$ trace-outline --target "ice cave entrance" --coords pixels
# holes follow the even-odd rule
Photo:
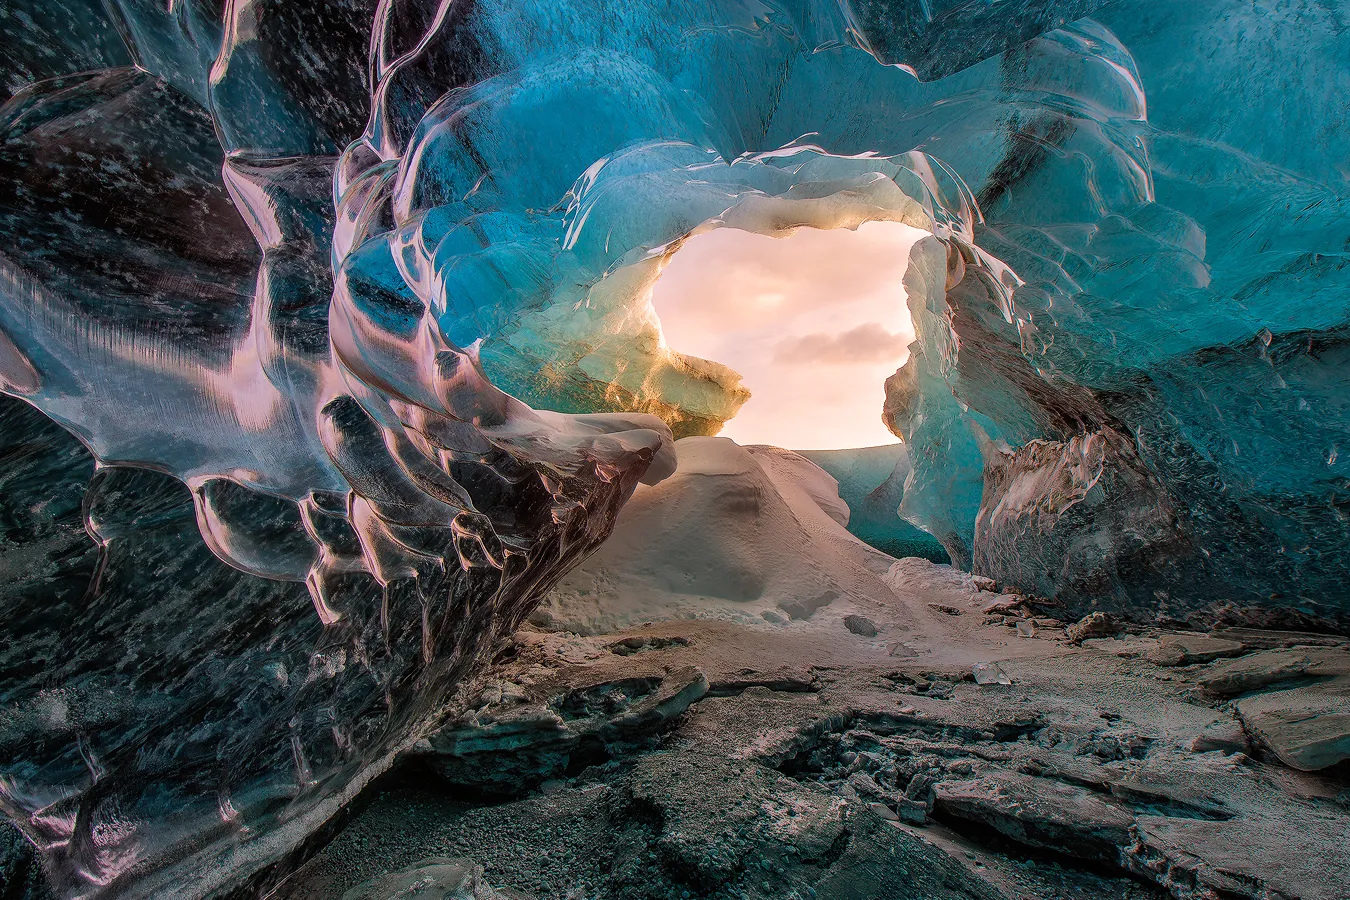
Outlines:
[[[914,332],[902,281],[912,245],[926,233],[896,222],[873,221],[852,230],[802,227],[786,238],[775,238],[727,227],[693,236],[675,253],[657,281],[652,298],[667,344],[680,352],[719,362],[739,371],[752,397],[720,433],[742,444],[769,444],[797,450],[832,450],[893,444],[898,440],[881,422],[885,381],[906,360]]]

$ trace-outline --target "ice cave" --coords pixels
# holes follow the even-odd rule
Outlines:
[[[1350,3],[1333,0],[3,0],[0,25],[0,900],[1348,900],[1350,874]]]

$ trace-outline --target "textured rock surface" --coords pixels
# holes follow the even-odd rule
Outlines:
[[[1135,818],[1119,806],[1104,800],[1091,790],[1079,786],[1001,772],[980,781],[941,782],[933,787],[933,804],[936,812],[992,827],[1021,844],[1061,851],[1082,859],[1114,862],[1120,848],[1130,843],[1130,830]]]
[[[1067,627],[1066,632],[1069,639],[1078,644],[1085,640],[1104,637],[1115,634],[1120,630],[1120,623],[1113,617],[1108,614],[1099,612],[1091,614]]]
[[[708,692],[708,681],[697,668],[687,667],[673,671],[632,663],[619,667],[616,679],[603,679],[603,670],[555,677],[522,689],[507,682],[507,690],[491,687],[484,694],[484,705],[432,734],[420,754],[428,766],[448,782],[508,794],[561,775],[589,760],[613,755],[630,746],[640,744],[674,724],[674,720]]]
[[[1038,638],[1010,645],[1029,654],[1001,662],[1016,676],[1013,687],[979,688],[948,662],[1006,645],[1003,629],[942,618],[944,643],[901,665],[870,642],[807,622],[763,631],[723,622],[672,621],[624,632],[654,645],[638,655],[614,656],[600,649],[613,638],[522,632],[517,657],[492,677],[520,683],[556,675],[574,683],[696,663],[712,685],[660,742],[592,758],[590,767],[516,798],[488,803],[429,787],[424,775],[384,794],[326,849],[287,880],[278,896],[287,900],[318,900],[364,869],[399,865],[410,854],[467,853],[487,867],[489,880],[549,898],[577,888],[603,900],[692,896],[765,900],[791,895],[857,898],[1072,898],[1078,900],[1237,897],[1339,898],[1350,883],[1341,847],[1350,811],[1334,799],[1345,785],[1246,757],[1236,720],[1196,702],[1194,681],[1169,681],[1171,669]],[[1238,744],[1192,746],[1196,734],[1234,734]]]
[[[1200,682],[1205,689],[1219,696],[1233,696],[1291,683],[1312,680],[1326,680],[1350,675],[1350,653],[1342,647],[1294,647],[1287,649],[1269,650],[1214,664],[1206,670]]]
[[[349,890],[342,895],[342,900],[529,900],[525,895],[513,891],[499,892],[483,881],[483,868],[470,861],[432,858],[422,861],[410,868],[373,879]]]
[[[1197,634],[1193,635],[1169,635],[1162,638],[1157,648],[1148,653],[1149,660],[1159,665],[1175,666],[1209,662],[1219,658],[1240,655],[1245,648],[1241,642],[1207,635]]]
[[[1324,683],[1262,694],[1239,701],[1236,707],[1247,729],[1285,764],[1304,771],[1314,771],[1331,767],[1350,758],[1350,678],[1343,677]]]

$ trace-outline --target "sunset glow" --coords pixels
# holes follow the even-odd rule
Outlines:
[[[653,298],[668,345],[679,351],[723,363],[740,373],[753,396],[720,434],[743,444],[767,443],[794,449],[837,449],[894,443],[897,439],[880,423],[885,381],[905,360],[914,334],[902,282],[910,249],[924,232],[894,222],[870,222],[853,231],[803,228],[783,240],[726,228],[693,237],[677,252],[657,282]]]

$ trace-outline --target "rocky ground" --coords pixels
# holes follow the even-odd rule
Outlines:
[[[886,590],[845,591],[816,606],[788,588],[773,588],[750,601],[708,600],[691,619],[691,598],[672,598],[673,618],[604,631],[595,622],[616,620],[621,597],[590,598],[609,610],[583,624],[573,620],[587,598],[565,587],[482,682],[480,706],[427,740],[328,844],[274,888],[279,900],[384,900],[399,897],[613,900],[838,898],[1180,900],[1344,900],[1350,896],[1350,707],[1350,642],[1331,636],[1239,630],[1201,634],[1128,626],[1099,614],[1069,625],[992,584],[921,559],[892,560],[859,545],[854,563],[870,570]]]

